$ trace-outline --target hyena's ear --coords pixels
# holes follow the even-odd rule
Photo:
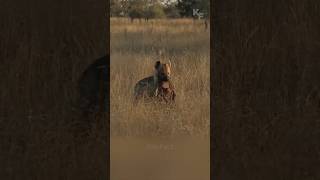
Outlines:
[[[158,61],[155,63],[155,69],[158,69],[160,67],[161,63],[162,62]]]

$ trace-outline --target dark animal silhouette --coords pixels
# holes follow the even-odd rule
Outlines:
[[[87,115],[93,113],[98,113],[107,112],[109,105],[109,100],[108,102],[109,94],[109,68],[110,56],[108,55],[98,59],[91,64],[86,69],[82,74],[78,82],[78,87],[80,96],[80,100],[79,105],[83,113]]]

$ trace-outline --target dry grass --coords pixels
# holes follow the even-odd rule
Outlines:
[[[140,21],[136,21],[132,23],[127,19],[111,19],[111,100],[111,134],[117,136],[167,136],[180,135],[209,136],[210,100],[210,85],[209,32],[204,29],[203,22],[186,19],[174,20],[152,20],[148,22]],[[157,106],[143,105],[133,106],[132,102],[133,88],[136,82],[144,77],[152,75],[154,64],[159,57],[156,55],[159,49],[163,50],[163,57],[160,59],[165,62],[171,60],[173,67],[173,82],[175,86],[177,95],[176,103],[175,107],[171,109],[163,108]]]

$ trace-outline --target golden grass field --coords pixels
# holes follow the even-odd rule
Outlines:
[[[132,23],[128,19],[112,18],[110,27],[111,31],[110,37],[111,57],[110,99],[111,107],[111,135],[116,136],[177,136],[181,135],[202,136],[209,136],[210,98],[210,58],[209,30],[204,29],[204,21],[194,21],[190,19],[168,20],[164,20],[136,21]],[[172,80],[175,86],[177,96],[175,107],[169,109],[161,107],[142,104],[135,106],[132,103],[133,88],[136,82],[143,78],[153,74],[154,64],[159,59],[164,62],[172,61]],[[156,53],[160,50],[164,53],[160,58]]]

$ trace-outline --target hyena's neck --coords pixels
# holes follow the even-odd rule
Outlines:
[[[153,77],[154,82],[154,86],[155,88],[159,88],[162,84],[162,81],[160,80],[159,79],[155,74]]]
[[[157,87],[159,83],[159,80],[156,74],[155,76],[154,74],[153,78],[153,82],[155,87]]]

